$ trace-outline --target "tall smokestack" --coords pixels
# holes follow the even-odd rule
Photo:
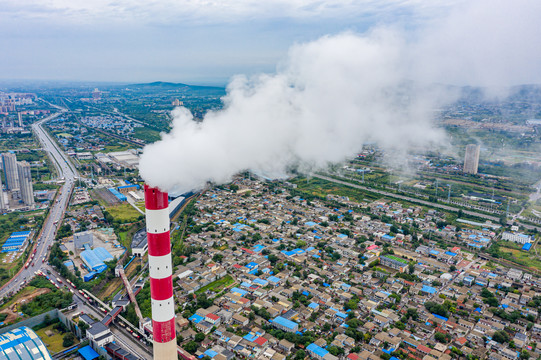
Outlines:
[[[173,294],[171,246],[170,239],[170,223],[168,205],[168,194],[145,184],[145,191],[146,225],[148,241],[149,264],[153,333],[153,345],[154,359],[161,360],[178,360],[176,341],[175,322],[175,310]]]

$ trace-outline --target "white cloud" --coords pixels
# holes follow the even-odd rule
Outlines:
[[[173,130],[160,141],[145,147],[140,166],[141,175],[150,184],[169,191],[182,192],[199,188],[209,181],[220,183],[227,182],[237,172],[248,169],[273,177],[284,177],[293,166],[305,170],[324,167],[329,164],[342,161],[361,149],[364,142],[376,142],[389,151],[402,155],[411,147],[421,147],[444,140],[442,133],[431,126],[427,103],[434,104],[427,92],[411,89],[404,82],[406,71],[401,60],[407,50],[403,38],[394,31],[378,30],[364,36],[349,33],[324,37],[312,42],[292,47],[287,59],[276,74],[255,76],[251,78],[237,77],[229,85],[224,110],[208,113],[202,123],[196,123],[187,109],[181,108],[174,111]]]
[[[447,6],[416,0],[273,0],[269,1],[253,0],[157,0],[153,1],[143,0],[28,0],[0,0],[0,14],[30,19],[58,19],[64,22],[101,23],[109,21],[120,23],[147,22],[160,24],[186,22],[205,23],[211,22],[232,23],[257,19],[288,18],[313,21],[317,18],[334,19],[347,18],[407,10],[420,13],[427,12],[433,13]]]
[[[201,123],[195,123],[187,109],[174,110],[173,128],[169,134],[163,134],[162,140],[145,147],[140,164],[141,175],[150,185],[177,192],[199,189],[208,181],[220,183],[229,181],[234,174],[248,169],[274,177],[285,176],[290,168],[317,169],[353,156],[365,142],[375,142],[389,153],[402,155],[413,148],[445,143],[445,137],[431,125],[431,110],[455,99],[455,94],[433,83],[503,86],[518,83],[541,82],[541,48],[536,45],[541,34],[537,19],[541,6],[538,2],[523,0],[511,3],[501,0],[478,0],[455,7],[447,17],[440,17],[420,26],[413,33],[403,34],[401,28],[376,27],[365,34],[344,33],[293,46],[287,58],[274,74],[237,78],[229,84],[223,110],[207,114]]]

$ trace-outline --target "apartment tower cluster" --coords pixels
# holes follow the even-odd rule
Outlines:
[[[3,174],[4,172],[5,183],[8,194],[11,194],[12,199],[19,200],[26,206],[34,206],[34,198],[32,180],[30,164],[26,161],[17,161],[16,156],[14,153],[7,152],[2,154]],[[7,203],[4,198],[3,191],[0,195],[0,209],[4,211],[7,207]],[[2,187],[1,178],[0,180],[0,193]]]

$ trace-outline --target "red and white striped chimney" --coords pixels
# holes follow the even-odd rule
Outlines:
[[[175,310],[173,293],[171,248],[170,235],[170,224],[168,204],[168,194],[145,184],[145,190],[146,226],[148,242],[149,265],[153,332],[153,345],[154,359],[161,360],[178,360],[176,341],[175,322]]]

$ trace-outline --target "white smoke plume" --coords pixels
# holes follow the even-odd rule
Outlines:
[[[187,108],[178,108],[173,111],[173,127],[170,133],[162,135],[162,140],[145,147],[140,164],[141,175],[150,184],[168,191],[181,192],[200,188],[208,181],[219,183],[228,182],[234,174],[244,170],[252,170],[270,177],[284,177],[292,166],[307,169],[317,169],[350,157],[360,150],[364,142],[376,142],[385,149],[406,150],[413,145],[420,146],[444,139],[442,133],[432,127],[428,114],[422,113],[421,99],[412,98],[404,82],[405,74],[400,65],[403,41],[390,31],[379,31],[366,37],[349,33],[325,37],[313,42],[292,47],[286,61],[274,75],[260,75],[250,78],[238,76],[228,85],[223,110],[207,113],[202,122],[196,122]]]
[[[145,147],[140,163],[140,174],[149,184],[171,192],[181,192],[203,188],[206,182],[226,183],[238,172],[249,170],[271,177],[285,177],[293,167],[308,172],[353,157],[366,142],[376,143],[389,154],[405,154],[409,149],[447,143],[444,132],[434,127],[432,122],[433,110],[456,98],[447,87],[430,85],[440,81],[455,85],[464,85],[473,74],[477,74],[478,85],[489,85],[505,67],[507,76],[514,71],[523,71],[520,66],[513,66],[509,56],[487,58],[487,54],[497,54],[498,41],[487,42],[497,24],[511,31],[513,21],[521,26],[517,36],[525,36],[531,28],[530,37],[540,32],[527,6],[517,11],[514,4],[501,2],[497,11],[486,1],[494,16],[479,21],[479,4],[469,9],[458,9],[446,20],[432,24],[430,29],[421,29],[408,40],[397,30],[380,28],[365,34],[344,33],[293,46],[275,74],[265,74],[248,78],[241,76],[234,78],[228,86],[222,110],[207,113],[202,122],[196,122],[186,107],[173,110],[173,127],[170,133],[162,135],[162,140]],[[541,51],[527,43],[520,48],[510,31],[503,44],[513,44],[513,51],[527,54],[534,63],[541,58]],[[467,33],[452,30],[456,27],[468,29]],[[513,76],[511,80],[523,81],[523,76]],[[514,14],[506,19],[505,13]],[[519,54],[513,54],[513,58],[520,58]],[[476,33],[474,23],[480,28]]]

